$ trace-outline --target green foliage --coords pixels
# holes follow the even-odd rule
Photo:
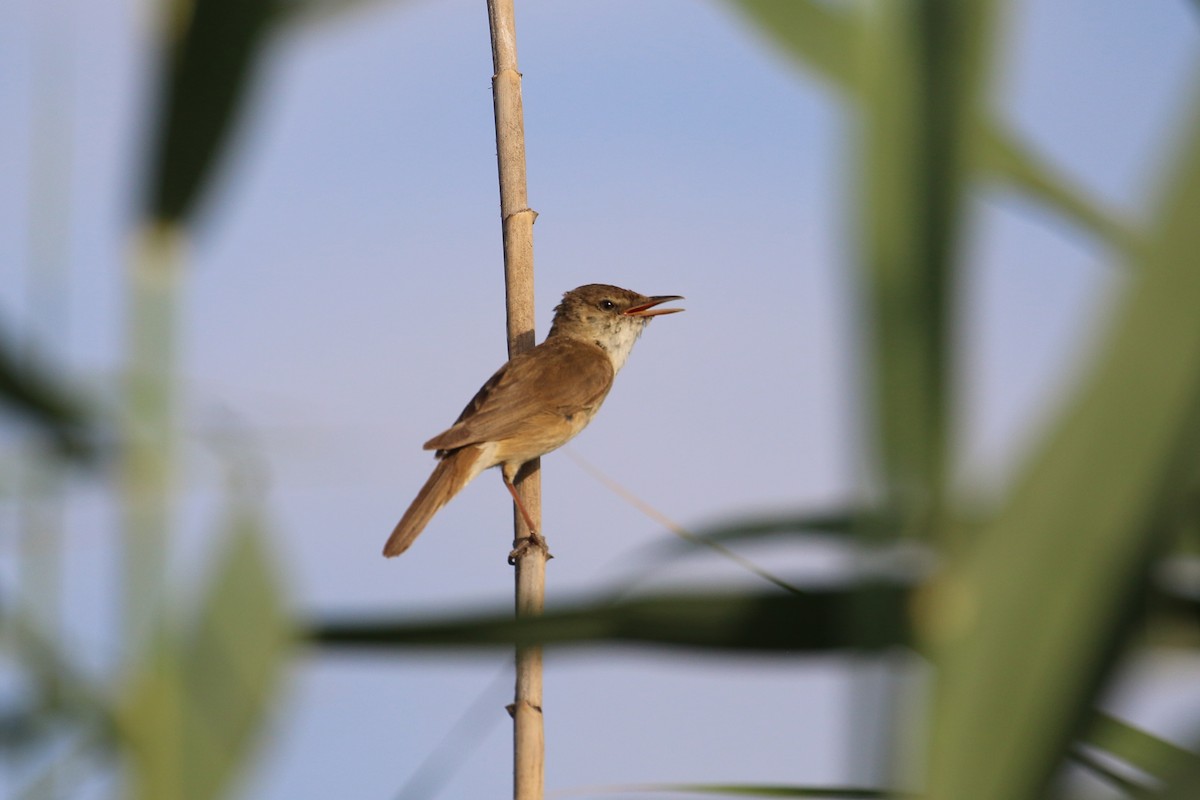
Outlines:
[[[180,600],[165,584],[166,555],[170,546],[177,434],[175,413],[179,287],[189,223],[230,142],[272,21],[278,18],[275,0],[181,0],[166,4],[170,17],[164,28],[164,69],[143,203],[139,248],[129,271],[127,366],[117,414],[122,426],[101,434],[96,416],[47,365],[17,353],[9,338],[0,338],[0,401],[37,425],[60,448],[75,455],[91,453],[97,440],[118,444],[121,454],[122,538],[126,554],[119,582],[125,589],[125,653],[133,654],[119,702],[79,677],[71,656],[10,607],[3,607],[8,630],[15,630],[20,663],[37,689],[30,707],[1,711],[11,737],[1,742],[15,751],[31,751],[57,734],[49,719],[79,728],[71,761],[110,755],[114,744],[128,745],[132,768],[129,781],[136,796],[156,800],[203,800],[225,796],[238,768],[245,763],[280,679],[288,639],[281,594],[256,513],[250,504],[240,504],[222,555],[190,625],[167,614]],[[54,766],[28,786],[27,797],[57,795],[64,788]]]
[[[331,622],[316,626],[308,637],[317,644],[333,648],[384,648],[438,645],[459,647],[532,644],[577,644],[593,642],[617,642],[711,649],[774,652],[811,652],[894,645],[906,641],[902,588],[881,589],[892,613],[883,621],[893,638],[886,642],[869,642],[858,636],[852,623],[860,597],[858,590],[810,590],[802,594],[717,592],[658,596],[613,602],[605,600],[550,612],[538,618],[516,620],[505,614],[486,614],[442,621]]]
[[[909,533],[929,531],[945,480],[949,304],[955,283],[952,265],[956,252],[967,163],[967,132],[975,115],[978,45],[968,34],[980,26],[959,19],[983,14],[967,1],[937,13],[928,5],[908,1],[871,4],[864,18],[859,86],[864,125],[860,173],[862,291],[874,358],[867,381],[873,396],[879,445],[879,464],[890,505],[897,508]]]
[[[1063,753],[1090,708],[1130,629],[1131,611],[1165,542],[1154,536],[1159,518],[1182,499],[1200,438],[1200,277],[1193,260],[1200,243],[1200,130],[1193,130],[1177,160],[1139,267],[1139,278],[1110,334],[1104,356],[1075,403],[1033,460],[1007,506],[933,587],[938,608],[931,608],[925,635],[944,677],[936,710],[931,787],[933,797],[1008,798],[1034,796],[1049,782]]]
[[[813,71],[818,76],[831,82],[835,88],[852,100],[857,96],[860,79],[856,56],[861,34],[861,20],[854,6],[829,4],[809,1],[782,3],[771,0],[739,0],[728,4],[745,14],[762,35],[780,47],[782,51]]]
[[[130,744],[138,769],[134,771],[135,797],[151,800],[208,800],[225,796],[238,768],[243,767],[274,696],[287,650],[288,626],[271,557],[256,519],[243,514],[232,526],[224,552],[207,584],[197,618],[190,626],[164,626],[134,670],[134,675],[118,713],[120,731]]]
[[[716,795],[726,797],[811,798],[818,800],[870,800],[897,797],[891,793],[876,789],[837,787],[811,787],[723,784],[656,784],[650,785],[625,787],[621,786],[601,788],[607,794],[667,794]]]
[[[763,36],[815,76],[830,82],[855,111],[864,93],[865,77],[860,58],[867,32],[866,2],[826,3],[815,0],[782,3],[771,0],[728,0]],[[1026,141],[1002,120],[996,119],[985,104],[976,104],[973,119],[972,141],[968,154],[978,175],[998,182],[1021,194],[1023,198],[1040,204],[1113,247],[1128,246],[1134,238],[1132,228],[1070,183],[1045,159],[1037,155]],[[986,38],[990,32],[975,30],[974,37]]]
[[[1112,757],[1137,767],[1141,772],[1164,781],[1170,781],[1175,773],[1183,769],[1200,770],[1200,756],[1156,737],[1123,721],[1104,713],[1098,713],[1090,723],[1081,741]]]
[[[276,0],[192,0],[174,3],[175,15],[168,22],[165,77],[150,180],[147,190],[147,215],[153,221],[176,223],[189,219],[202,193],[215,174],[218,161],[234,131],[240,107],[251,86],[256,64],[276,10]]]
[[[6,336],[0,335],[0,403],[25,420],[34,424],[40,433],[62,454],[78,460],[87,460],[97,454],[97,423],[93,413],[49,366],[28,356],[20,357],[16,348]]]

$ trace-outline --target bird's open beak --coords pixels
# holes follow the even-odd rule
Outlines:
[[[675,313],[685,310],[680,308],[655,308],[660,304],[671,301],[685,299],[681,296],[655,296],[649,298],[647,302],[632,306],[623,312],[625,316],[646,317]]]

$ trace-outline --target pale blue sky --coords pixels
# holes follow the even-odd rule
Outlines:
[[[485,475],[439,515],[408,555],[388,562],[377,553],[432,465],[420,443],[445,427],[504,357],[502,285],[486,16],[482,0],[393,2],[286,31],[272,42],[235,153],[203,212],[185,286],[183,385],[188,438],[176,565],[185,581],[209,552],[220,509],[221,469],[206,441],[232,423],[270,467],[269,516],[296,607],[310,612],[433,611],[510,603],[509,502],[497,476]],[[535,231],[540,333],[562,291],[587,282],[611,282],[649,294],[682,293],[688,311],[650,325],[601,414],[572,447],[671,517],[689,524],[760,508],[820,507],[853,497],[861,477],[851,285],[853,120],[837,96],[762,43],[723,4],[696,0],[517,1]],[[69,337],[57,346],[100,387],[121,354],[121,273],[128,250],[148,61],[138,5],[130,0],[13,0],[0,6],[0,100],[9,113],[0,144],[0,306],[9,328],[25,318],[31,223],[70,260]],[[547,787],[654,781],[838,782],[852,779],[846,713],[854,686],[841,659],[752,661],[673,654],[586,650],[547,659]],[[996,91],[998,108],[1067,174],[1117,208],[1139,213],[1150,190],[1146,168],[1166,152],[1174,110],[1196,70],[1197,17],[1190,2],[1014,2]],[[962,340],[964,454],[971,474],[999,481],[1048,414],[1120,271],[1093,245],[1045,214],[991,189],[974,202]],[[482,657],[309,658],[298,663],[261,760],[243,786],[247,800],[383,799],[393,794],[509,658],[500,652]],[[608,585],[627,570],[624,558],[665,533],[558,453],[544,460],[550,603]],[[72,623],[84,649],[103,650],[110,631],[113,516],[100,495],[82,491],[71,508]],[[442,797],[501,798],[510,790],[508,723],[502,691],[494,703],[497,724]],[[793,574],[821,576],[844,562],[815,546],[769,556]],[[732,566],[687,563],[660,583],[745,581]],[[1152,684],[1127,705],[1164,730],[1171,724]],[[31,212],[31,181],[51,200]]]

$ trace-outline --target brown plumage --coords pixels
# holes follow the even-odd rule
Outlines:
[[[408,549],[437,511],[484,469],[499,465],[504,483],[517,499],[511,485],[522,465],[565,444],[590,422],[610,390],[616,373],[623,365],[633,345],[651,317],[682,310],[654,308],[679,296],[646,296],[613,286],[592,283],[566,293],[556,312],[550,332],[543,343],[511,359],[486,382],[449,429],[425,443],[424,448],[435,450],[439,463],[394,530],[383,549],[384,556],[396,556]],[[532,532],[533,524],[518,502],[518,506]]]

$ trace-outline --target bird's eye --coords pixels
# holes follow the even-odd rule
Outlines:
[[[608,299],[600,300],[599,307],[606,311],[611,311],[615,309],[616,305],[613,301]]]

